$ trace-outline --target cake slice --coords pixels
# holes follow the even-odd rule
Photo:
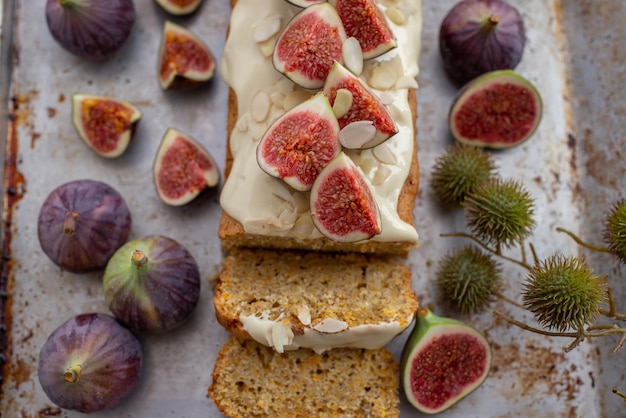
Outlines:
[[[208,393],[220,411],[230,417],[306,418],[345,417],[358,418],[399,417],[399,393],[398,364],[386,349],[371,350],[347,348],[330,350],[320,354],[306,349],[291,351],[282,354],[255,342],[231,337],[219,352]]]
[[[338,347],[351,347],[372,349],[381,348],[408,327],[413,320],[418,304],[415,293],[411,288],[411,274],[405,264],[396,258],[356,253],[319,253],[289,250],[234,249],[225,258],[221,274],[215,285],[214,302],[217,319],[228,331],[243,339],[253,339],[280,352],[301,348],[309,348],[319,352]]]
[[[301,9],[284,0],[238,0],[232,2],[233,9],[221,65],[221,73],[229,88],[227,127],[228,142],[225,169],[225,183],[220,196],[220,203],[223,210],[218,233],[225,251],[237,247],[293,249],[391,254],[405,256],[420,243],[415,227],[413,211],[419,183],[419,172],[416,135],[417,102],[416,85],[421,27],[421,2],[411,2],[386,13],[392,6],[382,0],[376,3],[385,16],[394,16],[395,20],[386,18],[398,40],[397,47],[378,57],[366,60],[358,77],[387,106],[398,132],[382,144],[368,149],[346,151],[370,186],[381,215],[381,232],[366,240],[355,242],[339,242],[326,236],[316,228],[311,219],[310,192],[294,190],[279,179],[271,176],[262,170],[256,160],[256,147],[269,126],[284,113],[317,92],[300,87],[276,70],[272,62],[272,50],[280,32]]]

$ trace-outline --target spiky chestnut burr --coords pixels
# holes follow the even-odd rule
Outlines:
[[[535,315],[538,322],[544,326],[562,332],[569,328],[581,331],[585,325],[592,324],[599,315],[601,306],[607,302],[607,285],[602,277],[596,275],[584,261],[576,257],[568,257],[558,254],[554,254],[531,268],[528,273],[522,294],[524,307]]]
[[[622,263],[626,263],[626,199],[621,199],[614,204],[604,221],[604,228],[603,235],[604,241],[607,245],[611,253],[617,257]]]
[[[431,185],[438,199],[445,204],[458,207],[462,205],[468,195],[481,183],[493,177],[496,168],[492,155],[477,147],[456,142],[453,146],[449,147],[448,151],[436,159],[432,171]]]
[[[512,247],[521,242],[530,235],[535,225],[534,216],[534,201],[521,183],[513,180],[506,180],[496,177],[479,184],[476,188],[467,198],[464,205],[467,224],[475,236],[484,243],[499,246]]]
[[[436,276],[438,286],[443,297],[461,312],[465,314],[479,311],[487,306],[492,299],[494,293],[498,291],[501,283],[501,266],[492,258],[473,245],[467,245],[461,249],[457,249],[442,258]]]

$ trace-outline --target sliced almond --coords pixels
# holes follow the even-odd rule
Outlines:
[[[368,79],[369,84],[374,88],[380,90],[388,90],[393,87],[396,81],[397,77],[391,66],[387,65],[381,65],[373,67]]]
[[[417,80],[415,78],[407,76],[402,76],[396,81],[395,88],[399,89],[410,88],[416,89],[418,86]]]
[[[273,91],[270,95],[270,99],[273,105],[277,106],[281,108],[282,108],[285,96],[284,94],[278,91]]]
[[[267,128],[265,124],[253,122],[250,127],[251,136],[256,140],[260,140],[266,132]]]
[[[284,353],[284,347],[289,345],[292,343],[294,335],[289,325],[284,323],[282,322],[276,322],[272,328],[271,336],[274,349],[280,353]]]
[[[309,213],[305,215],[299,216],[294,224],[292,229],[294,236],[300,239],[306,239],[313,238],[315,231],[317,231]]]
[[[237,120],[236,125],[236,129],[237,129],[242,132],[246,132],[247,131],[249,127],[248,118],[246,114],[244,114]]]
[[[377,186],[382,184],[388,179],[392,172],[390,168],[386,165],[380,165],[376,171],[372,180],[372,185]]]
[[[279,14],[274,14],[265,17],[254,27],[253,32],[253,40],[258,43],[260,43],[269,40],[273,35],[277,34],[280,29],[282,25],[282,18]]]
[[[397,158],[396,156],[386,143],[384,143],[377,146],[373,149],[373,153],[376,158],[383,163],[393,165],[397,164]]]
[[[319,332],[324,333],[337,333],[345,330],[348,328],[348,324],[346,322],[342,321],[332,318],[326,318],[313,326],[312,328]]]
[[[387,8],[386,13],[387,17],[394,23],[398,25],[403,25],[405,22],[405,17],[401,10],[396,7],[392,6]]]
[[[359,168],[366,174],[367,174],[377,167],[380,166],[380,161],[374,158],[363,158],[361,163],[359,164]]]
[[[286,95],[283,103],[283,107],[285,111],[289,110],[298,105],[302,103],[311,97],[311,93],[307,91],[303,90],[296,90]]]
[[[275,44],[275,39],[273,38],[269,38],[271,39],[261,42],[257,43],[262,55],[267,58],[268,58],[272,56]]]
[[[344,42],[342,46],[342,57],[345,67],[358,76],[362,73],[363,67],[363,57],[362,50],[360,44],[357,39],[353,37],[349,37]]]
[[[261,90],[254,95],[251,102],[251,115],[254,120],[258,122],[262,122],[266,120],[269,114],[271,103],[269,94],[265,91]]]
[[[384,91],[383,91],[379,94],[379,98],[381,102],[385,105],[390,105],[394,102],[396,97],[396,93],[392,91],[388,90]]]
[[[292,81],[285,77],[282,77],[276,84],[275,86],[278,91],[285,95],[286,95],[294,91],[295,85]]]
[[[347,125],[340,131],[339,136],[340,141],[343,146],[350,149],[358,149],[373,139],[376,133],[376,129],[374,126],[372,121],[356,121]]]
[[[353,101],[353,95],[351,91],[347,89],[341,89],[337,90],[335,99],[332,107],[335,115],[337,119],[343,117],[350,109],[352,105]]]
[[[297,316],[300,321],[303,325],[310,325],[311,323],[311,314],[308,305],[300,305],[298,308],[297,312]]]

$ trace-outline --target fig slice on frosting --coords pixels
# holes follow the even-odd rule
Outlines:
[[[289,22],[280,34],[273,51],[273,64],[276,69],[297,84],[306,89],[318,89],[322,87],[334,61],[342,61],[342,49],[346,34],[341,21],[336,11],[330,4],[323,2],[307,7],[295,15]]]
[[[397,127],[391,115],[385,106],[374,93],[370,91],[362,81],[339,63],[335,62],[325,82],[324,91],[328,97],[331,104],[335,106],[338,91],[345,89],[352,95],[351,105],[348,110],[338,117],[339,126],[342,130],[342,146],[351,149],[365,149],[377,146],[398,132]],[[369,136],[356,129],[350,129],[359,125],[354,122],[369,121],[373,127]],[[358,137],[351,138],[353,130]]]
[[[375,0],[329,0],[329,3],[334,7],[342,22],[347,36],[356,38],[361,46],[363,59],[370,59],[381,55],[397,46],[397,41],[382,11],[378,6]]]
[[[371,190],[360,170],[344,152],[340,152],[322,171],[316,179],[311,189],[310,202],[312,220],[314,224],[323,235],[337,242],[357,242],[370,238],[381,233],[381,219],[380,212]]]
[[[261,169],[270,175],[281,179],[290,186],[297,190],[302,191],[310,190],[314,181],[321,171],[341,150],[341,145],[339,141],[339,126],[331,106],[325,94],[320,92],[285,113],[271,124],[257,146],[257,160]]]

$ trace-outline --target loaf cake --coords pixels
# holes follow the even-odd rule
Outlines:
[[[295,190],[279,179],[269,175],[260,168],[256,158],[256,146],[270,124],[295,104],[316,92],[301,88],[275,69],[271,55],[279,30],[266,40],[268,27],[277,22],[283,28],[301,9],[284,0],[238,0],[234,5],[224,52],[221,62],[221,73],[229,88],[227,132],[228,142],[225,170],[225,183],[219,200],[223,210],[218,233],[225,251],[235,247],[257,247],[336,251],[348,251],[405,255],[419,244],[413,213],[419,178],[416,139],[416,82],[421,26],[421,2],[380,0],[377,5],[395,19],[388,19],[397,39],[397,47],[378,57],[365,60],[359,77],[385,104],[399,131],[395,135],[374,148],[345,151],[362,172],[373,193],[381,215],[381,232],[369,239],[357,242],[338,242],[321,234],[311,220],[310,193]]]
[[[230,417],[307,418],[334,418],[338,417],[365,418],[397,417],[399,413],[398,374],[398,363],[386,349],[371,350],[346,348],[333,349],[320,354],[304,349],[281,353],[252,341],[231,337],[219,353],[208,393],[221,412]]]
[[[300,348],[309,348],[319,352],[338,347],[350,347],[374,349],[381,348],[410,325],[418,306],[415,294],[411,287],[410,270],[398,258],[356,253],[339,254],[327,252],[318,253],[293,250],[233,249],[225,259],[222,272],[215,285],[214,302],[217,319],[227,330],[243,339],[253,339],[280,352]]]

